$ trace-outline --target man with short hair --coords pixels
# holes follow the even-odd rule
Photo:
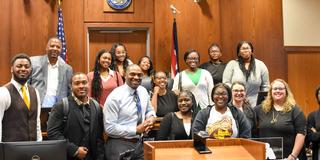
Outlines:
[[[72,95],[67,97],[67,107],[63,100],[54,105],[51,111],[48,122],[48,139],[54,140],[58,140],[67,139],[67,156],[68,160],[76,160],[80,159],[91,160],[104,160],[104,153],[103,130],[103,122],[102,111],[99,105],[99,103],[87,96],[89,87],[88,78],[86,74],[78,72],[73,75],[71,79]]]
[[[71,94],[70,87],[70,78],[72,75],[73,71],[70,65],[66,64],[62,58],[60,57],[62,44],[60,40],[56,37],[49,38],[46,48],[46,54],[41,56],[37,56],[31,57],[32,64],[33,70],[30,79],[30,83],[33,87],[37,88],[40,94],[42,110],[41,117],[42,126],[42,130],[46,130],[46,122],[48,117],[48,113],[53,105],[57,102],[63,98]]]
[[[107,99],[103,109],[104,119],[104,123],[105,131],[109,137],[105,147],[106,149],[106,158],[109,160],[119,160],[120,154],[132,149],[136,149],[135,150],[136,159],[143,159],[143,145],[140,141],[144,133],[148,132],[152,128],[155,118],[155,113],[151,105],[149,96],[147,91],[144,87],[140,86],[143,74],[141,69],[137,64],[132,64],[127,67],[126,76],[126,83],[123,85],[113,90]]]
[[[40,112],[41,108],[39,94],[37,90],[31,86],[26,83],[30,76],[32,69],[31,62],[29,56],[23,53],[20,53],[13,57],[11,61],[11,69],[12,77],[11,81],[7,84],[0,88],[0,142],[21,141],[41,141],[42,139],[40,124]]]

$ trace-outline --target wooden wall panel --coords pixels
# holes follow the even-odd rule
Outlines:
[[[134,12],[132,13],[109,13],[103,12],[104,6],[103,6],[106,1],[107,0],[84,0],[84,21],[87,22],[153,22],[154,16],[154,0],[133,0],[134,6]]]
[[[137,63],[140,57],[146,55],[146,31],[136,31],[132,33],[101,33],[98,31],[90,31],[90,38],[89,36],[90,41],[89,70],[93,70],[95,59],[97,55],[96,53],[101,49],[103,48],[109,50],[112,46],[112,44],[117,42],[121,42],[126,45],[126,48],[128,52],[129,58],[133,63]]]
[[[263,0],[264,1],[246,0],[229,0],[225,1],[220,1],[221,27],[221,41],[225,59],[236,59],[236,46],[239,41],[243,40],[247,40],[252,42],[254,46],[254,53],[257,58],[265,62],[270,72],[270,80],[277,78],[287,79],[287,58],[283,48],[283,40],[282,17],[282,2],[273,0],[269,1]]]
[[[64,0],[62,6],[63,13],[64,19],[65,30],[67,45],[69,59],[69,63],[73,68],[74,71],[79,72],[79,71],[84,72],[86,71],[86,67],[85,44],[85,36],[84,27],[83,16],[84,18],[83,9],[83,0],[77,1],[78,2],[72,1]]]
[[[9,79],[11,75],[10,72],[10,52],[9,54],[10,46],[10,40],[9,36],[11,31],[10,28],[10,19],[10,1],[0,1],[0,6],[2,7],[2,11],[0,14],[0,23],[1,21],[0,30],[0,35],[1,39],[0,44],[0,71],[1,75],[0,82],[0,86],[4,85]]]
[[[9,81],[11,77],[10,70],[10,61],[13,56],[18,53],[23,52],[29,54],[30,56],[35,55],[39,55],[44,53],[46,43],[49,37],[55,34],[56,22],[55,6],[54,1],[35,1],[26,0],[22,1],[1,1],[1,5],[2,9],[0,15],[1,13],[1,35],[2,39],[0,43],[1,53],[1,70],[3,74],[1,78],[0,83],[3,84]]]
[[[297,102],[303,110],[306,115],[315,110],[319,108],[319,106],[316,101],[315,94],[316,87],[320,85],[320,78],[319,74],[320,70],[320,51],[315,52],[303,51],[292,51],[288,53],[288,82],[294,95]]]
[[[178,34],[179,48],[179,63],[182,70],[186,67],[183,59],[183,55],[186,50],[191,48],[198,50],[201,54],[201,63],[208,60],[207,49],[212,42],[220,42],[220,25],[219,4],[219,0],[202,1],[199,3],[195,3],[191,0],[155,0],[155,46],[155,65],[157,70],[170,71],[170,64],[172,36],[172,29],[173,17],[171,9],[169,7],[172,3],[180,12],[176,17]]]

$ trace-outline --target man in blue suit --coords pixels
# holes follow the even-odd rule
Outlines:
[[[71,92],[70,85],[70,79],[73,73],[72,67],[64,62],[64,61],[60,56],[61,51],[62,47],[61,41],[56,37],[49,38],[46,48],[46,54],[41,56],[37,56],[31,57],[32,67],[33,68],[29,83],[39,91],[40,95],[42,110],[41,118],[42,130],[46,130],[46,122],[48,117],[48,113],[53,105],[57,102],[63,98],[68,96]]]

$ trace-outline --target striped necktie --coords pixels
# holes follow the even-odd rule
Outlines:
[[[134,94],[134,100],[136,104],[138,117],[138,121],[137,124],[140,125],[138,124],[142,123],[142,116],[141,109],[142,111],[141,106],[141,104],[140,99],[137,93],[137,91],[135,91]]]
[[[27,87],[23,86],[21,88],[23,99],[28,109],[29,111],[30,109],[30,102],[26,92],[26,88]]]

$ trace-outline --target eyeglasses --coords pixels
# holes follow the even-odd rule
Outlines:
[[[242,90],[235,89],[231,91],[235,92],[244,92],[244,90],[243,90]]]
[[[226,92],[217,92],[219,93],[214,93],[214,96],[227,96],[229,94]]]
[[[271,89],[274,90],[279,90],[280,91],[285,90],[285,87],[275,87]]]
[[[188,57],[187,60],[192,61],[198,61],[200,59],[196,57]]]

